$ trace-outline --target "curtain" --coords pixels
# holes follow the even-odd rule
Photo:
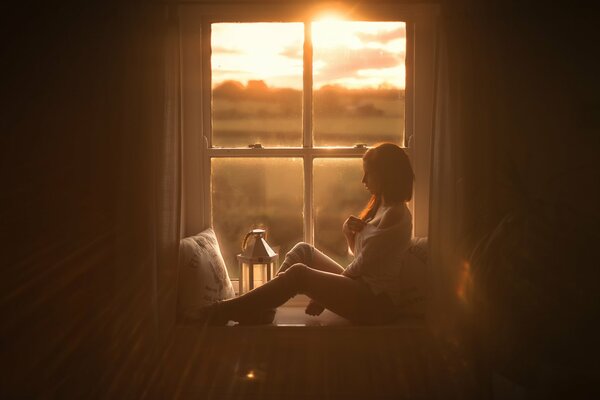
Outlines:
[[[459,152],[462,144],[458,124],[460,117],[459,111],[450,100],[451,94],[456,96],[455,92],[450,93],[448,49],[448,38],[445,31],[447,27],[444,21],[439,21],[443,24],[438,29],[438,39],[436,43],[436,61],[433,127],[431,160],[429,237],[430,255],[429,263],[431,268],[430,275],[431,285],[429,318],[431,326],[439,333],[448,332],[453,329],[452,325],[456,317],[456,298],[454,290],[457,284],[458,272],[462,267],[458,247],[460,226],[463,214],[461,209],[460,196],[462,190]]]
[[[117,261],[122,267],[119,274],[128,285],[118,288],[118,292],[133,287],[133,293],[123,293],[131,307],[119,313],[125,326],[132,323],[129,318],[138,314],[141,308],[148,312],[131,327],[132,349],[127,351],[129,361],[145,372],[138,383],[137,390],[152,392],[160,389],[153,386],[162,372],[161,357],[175,323],[178,250],[179,246],[181,195],[181,166],[179,50],[179,35],[177,5],[138,5],[123,9],[124,38],[129,40],[122,44],[122,84],[125,115],[120,119],[125,125],[122,147],[120,174],[122,178],[118,200],[120,204],[117,220],[127,224],[117,236]],[[121,364],[113,383],[116,394],[134,387],[128,380],[132,378],[129,373],[123,373],[133,365]],[[138,271],[127,267],[139,265]],[[140,340],[147,345],[139,346]]]
[[[10,3],[2,12],[2,65],[8,69],[2,77],[2,131],[0,147],[3,184],[0,213],[0,237],[2,244],[0,291],[0,371],[0,398],[138,398],[157,394],[152,385],[160,371],[161,354],[174,323],[177,252],[179,239],[180,172],[178,30],[175,15],[169,6],[158,4],[117,5],[110,2],[66,2],[48,4]]]
[[[597,376],[597,355],[589,355],[597,329],[591,329],[598,314],[598,271],[591,250],[599,240],[600,222],[596,205],[599,199],[597,147],[598,118],[592,116],[598,97],[597,63],[588,56],[598,38],[588,11],[575,7],[536,7],[490,2],[444,1],[437,50],[437,74],[433,142],[429,240],[431,253],[432,301],[431,324],[448,343],[460,343],[467,348],[475,373],[485,373],[482,397],[489,396],[491,374],[500,374],[521,385],[532,398],[571,395],[573,387],[586,394],[597,393],[593,383]]]
[[[158,148],[161,165],[157,175],[157,197],[159,201],[159,206],[157,212],[157,266],[158,270],[157,279],[157,287],[159,322],[159,331],[162,343],[169,333],[174,324],[175,320],[177,274],[177,263],[181,226],[181,197],[182,177],[180,113],[180,66],[178,10],[176,5],[164,7],[163,47],[165,60],[164,71],[164,97],[162,133]]]

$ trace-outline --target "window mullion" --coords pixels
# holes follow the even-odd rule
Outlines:
[[[212,146],[212,92],[211,88],[212,78],[211,47],[211,24],[209,18],[203,18],[201,22],[201,93],[202,102],[201,106],[202,122],[203,139],[200,144],[202,148],[200,152],[205,154],[202,158],[202,162],[204,193],[203,197],[204,211],[204,220],[206,226],[213,226],[212,215],[212,189],[211,184],[212,180],[211,163],[210,157],[206,154]]]
[[[304,238],[305,242],[312,244],[314,243],[314,237],[313,192],[313,159],[312,155],[304,156]]]
[[[312,124],[313,124],[312,106],[313,102],[313,70],[312,66],[313,58],[312,49],[311,26],[310,21],[305,21],[304,26],[303,76],[303,147],[310,150],[304,153],[303,165],[304,169],[304,241],[310,243],[314,243],[314,227],[313,204],[313,155],[311,150],[313,146]]]
[[[276,148],[263,148],[259,149],[241,148],[208,148],[207,153],[208,157],[212,158],[227,157],[242,157],[246,158],[261,157],[270,157],[279,158],[283,157],[322,158],[361,158],[367,148],[363,147],[315,148],[290,148],[278,147]]]
[[[313,58],[312,49],[311,26],[310,22],[306,21],[304,25],[305,29],[303,59],[303,146],[306,148],[313,148],[312,126],[313,122],[312,108],[313,102],[313,75],[312,66]]]
[[[405,124],[404,141],[403,145],[408,148],[412,148],[414,137],[414,87],[415,71],[414,64],[415,48],[414,44],[415,36],[415,25],[414,21],[406,22],[406,47],[405,70]]]

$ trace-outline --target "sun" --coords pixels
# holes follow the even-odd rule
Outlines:
[[[312,19],[313,22],[338,22],[347,20],[343,17],[343,16],[338,13],[337,13],[329,11],[319,14]]]

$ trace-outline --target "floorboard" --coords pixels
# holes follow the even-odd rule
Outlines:
[[[437,399],[454,399],[472,398],[473,385],[463,361],[451,355],[430,335],[422,320],[408,320],[385,326],[354,326],[344,319],[327,311],[319,317],[305,316],[303,307],[286,306],[279,309],[273,324],[260,326],[244,326],[234,325],[219,327],[178,326],[165,354],[163,374],[160,380],[160,388],[165,398],[174,399],[200,398],[205,399]]]

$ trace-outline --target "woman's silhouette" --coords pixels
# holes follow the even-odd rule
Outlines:
[[[396,318],[403,294],[399,288],[400,270],[403,256],[410,244],[412,232],[412,217],[407,205],[412,196],[414,174],[408,158],[404,150],[395,144],[383,143],[368,150],[363,157],[364,174],[362,182],[371,193],[371,198],[358,217],[349,216],[341,228],[349,247],[355,258],[345,269],[309,243],[298,243],[287,254],[275,278],[263,285],[239,297],[219,302],[200,310],[197,320],[217,324],[233,320],[242,323],[271,323],[275,309],[297,294],[306,294],[311,300],[306,309],[306,314],[319,315],[325,308],[356,323],[375,324],[390,322]]]

